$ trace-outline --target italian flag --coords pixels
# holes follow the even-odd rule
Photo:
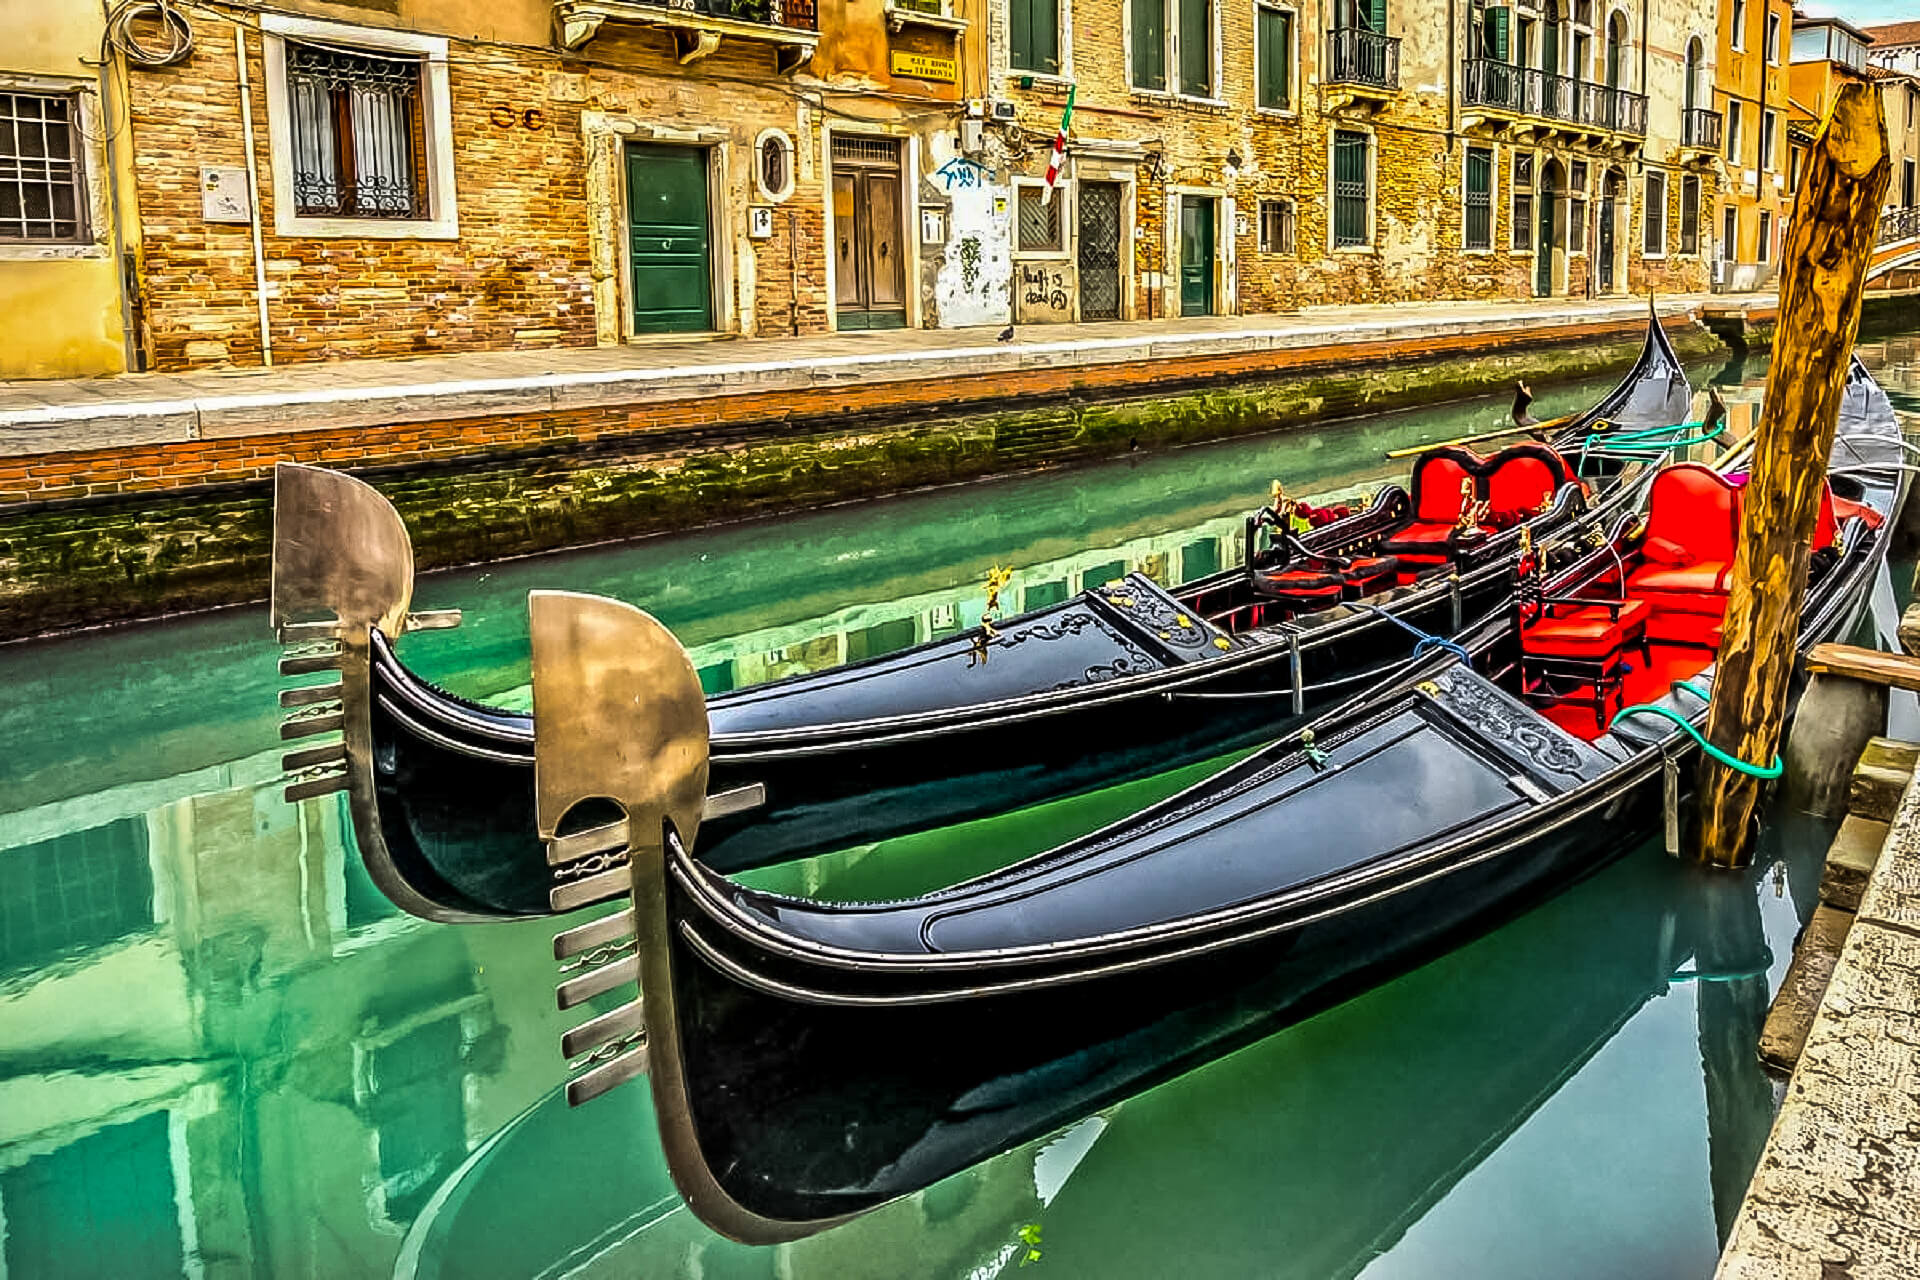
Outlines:
[[[1070,85],[1062,119],[1052,145],[1051,153],[1045,177],[1046,189],[1044,199],[1050,201],[1054,191],[1058,185],[1059,175],[1064,163],[1067,140],[1074,108],[1077,85]]]

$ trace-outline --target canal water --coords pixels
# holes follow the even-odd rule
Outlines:
[[[671,1191],[641,1085],[572,1112],[562,1103],[548,923],[450,928],[402,918],[375,893],[345,835],[340,796],[287,805],[279,798],[275,647],[261,607],[0,649],[0,1277],[956,1277],[1518,1277],[1706,1276],[1769,1125],[1777,1094],[1752,1057],[1758,1023],[1816,893],[1823,829],[1776,815],[1754,871],[1712,875],[1644,848],[1528,915],[1372,992],[832,1231],[775,1249],[737,1246],[700,1227]],[[1236,562],[1241,518],[1278,478],[1295,494],[1338,498],[1405,472],[1387,449],[1496,427],[1506,406],[1491,399],[424,578],[416,604],[466,610],[459,630],[407,637],[407,660],[460,693],[525,705],[527,588],[597,591],[643,604],[683,636],[710,691],[856,659],[977,623],[990,564],[1015,567],[1008,605],[1028,609],[1133,569],[1172,583]],[[762,884],[843,899],[910,893],[1019,857],[1127,812],[1205,772],[1205,767],[755,874]],[[1865,348],[1897,403],[1920,412],[1920,354],[1911,335]],[[1724,382],[1737,425],[1750,422],[1760,369],[1695,370]],[[1542,417],[1579,407],[1605,387],[1541,388]]]

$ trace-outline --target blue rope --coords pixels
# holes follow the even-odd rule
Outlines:
[[[1463,646],[1449,639],[1423,631],[1394,614],[1378,606],[1361,603],[1357,606],[1385,618],[1419,638],[1413,650],[1413,657],[1417,658],[1434,649],[1441,649],[1451,652],[1464,662],[1471,662],[1471,655]]]
[[[1711,744],[1690,721],[1672,708],[1650,704],[1634,704],[1622,708],[1608,724],[1609,731],[1622,719],[1630,715],[1655,715],[1669,720],[1681,728],[1710,757],[1726,767],[1755,778],[1769,780],[1779,778],[1783,771],[1783,761],[1777,753],[1770,767],[1756,766],[1732,756]],[[1710,692],[1692,681],[1676,680],[1669,687],[1675,691],[1686,690],[1707,703],[1711,700]]]

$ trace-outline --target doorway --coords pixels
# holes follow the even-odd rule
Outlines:
[[[898,329],[906,327],[904,234],[902,220],[900,145],[891,139],[841,134],[832,139],[832,186],[835,269],[836,327],[842,330]]]
[[[1120,266],[1122,188],[1120,183],[1083,181],[1078,184],[1076,249],[1080,314],[1082,320],[1119,319],[1121,297]]]
[[[629,273],[633,333],[701,332],[713,329],[713,283],[707,152],[690,147],[632,143],[626,149]]]
[[[1541,186],[1538,197],[1538,218],[1535,253],[1535,296],[1546,297],[1554,294],[1555,260],[1558,251],[1556,207],[1559,195],[1560,180],[1558,161],[1551,161],[1543,168]]]
[[[1214,314],[1215,201],[1212,197],[1185,195],[1180,198],[1180,302],[1182,316]]]

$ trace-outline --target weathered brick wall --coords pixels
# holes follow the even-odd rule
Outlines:
[[[765,46],[733,41],[690,69],[675,64],[663,34],[609,30],[591,46],[592,66],[536,50],[452,41],[449,76],[459,239],[286,238],[276,234],[262,44],[257,31],[247,35],[273,350],[276,362],[590,345],[596,340],[582,111],[594,109],[660,123],[727,129],[731,151],[715,233],[755,260],[734,273],[736,310],[754,304],[749,328],[760,333],[814,332],[825,326],[823,195],[819,176],[803,168],[770,240],[746,241],[729,220],[760,199],[751,179],[755,137],[768,126],[784,128],[801,150],[812,144],[797,127],[797,102]],[[142,292],[155,367],[168,370],[260,361],[250,229],[203,221],[198,184],[201,165],[244,165],[233,26],[204,20],[193,56],[177,67],[132,73],[130,83],[135,169],[144,239]],[[784,213],[797,218],[800,292],[796,308]]]

